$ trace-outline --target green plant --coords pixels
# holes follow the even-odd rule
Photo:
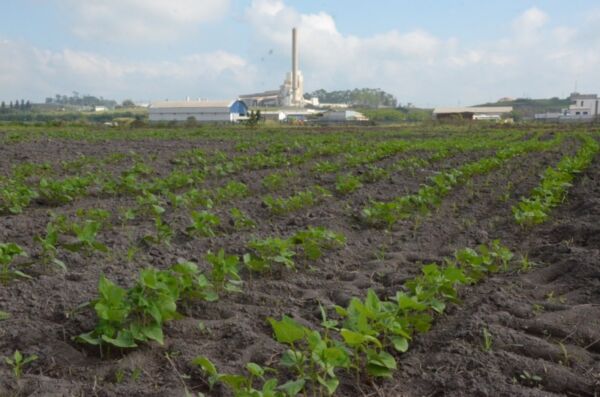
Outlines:
[[[19,350],[15,350],[15,351],[12,357],[5,357],[5,361],[12,369],[14,375],[16,379],[20,379],[24,367],[30,363],[38,359],[37,355],[33,354],[29,356],[23,356]]]
[[[493,342],[493,337],[492,335],[487,328],[483,328],[482,331],[483,345],[483,349],[486,353],[487,352],[491,351]]]
[[[296,232],[292,238],[294,244],[302,246],[304,255],[310,260],[318,260],[323,254],[323,249],[328,249],[328,250],[345,246],[346,240],[342,234],[334,232],[323,227],[310,227],[307,229]]]
[[[361,180],[366,183],[373,183],[380,180],[387,178],[390,172],[383,168],[373,165],[369,164],[364,172],[361,177]]]
[[[269,195],[268,195],[263,198],[263,202],[268,209],[275,215],[282,215],[315,205],[317,203],[332,195],[326,190],[319,186],[314,186],[311,188],[297,193],[286,198],[280,198],[282,197],[275,198]]]
[[[58,251],[57,247],[58,243],[59,232],[57,226],[53,222],[49,222],[46,226],[46,236],[43,238],[37,235],[35,239],[41,246],[42,250],[41,256],[44,263],[52,263],[60,268],[65,271],[67,270],[66,265],[60,260],[56,256]]]
[[[236,230],[252,229],[256,228],[256,223],[246,214],[241,210],[235,207],[230,210],[230,214],[233,221],[233,225]]]
[[[526,254],[527,255],[522,255],[520,261],[519,271],[525,273],[531,270],[537,264],[528,258],[530,257]]]
[[[4,283],[8,282],[11,278],[15,277],[32,278],[21,271],[11,268],[11,264],[16,256],[28,256],[26,252],[18,245],[14,243],[0,243],[0,281]]]
[[[480,280],[486,273],[494,273],[503,270],[508,270],[508,265],[513,256],[512,252],[507,248],[501,245],[498,240],[494,240],[488,245],[481,244],[476,250],[470,248],[466,248],[459,250],[455,253],[456,262],[461,264],[467,271],[469,277],[476,281]]]
[[[600,151],[600,145],[595,139],[588,135],[580,136],[584,146],[573,156],[566,156],[561,159],[555,168],[547,168],[542,176],[540,183],[533,191],[530,197],[523,198],[517,205],[512,207],[515,220],[519,225],[526,226],[532,226],[546,221],[549,217],[550,210],[563,202],[566,196],[567,191],[576,175],[586,169],[592,162],[597,153]]]
[[[208,383],[211,390],[216,383],[221,383],[231,390],[234,397],[294,397],[301,391],[304,385],[304,381],[291,381],[279,386],[277,379],[273,378],[269,379],[265,379],[265,375],[269,368],[265,368],[255,363],[250,362],[246,364],[245,368],[248,373],[248,376],[232,374],[219,373],[215,365],[206,356],[198,356],[191,363],[198,366],[207,377]],[[254,388],[255,381],[262,381],[263,384],[260,390]]]
[[[215,228],[220,225],[220,220],[218,216],[205,210],[203,211],[191,211],[191,218],[192,224],[186,229],[189,234],[206,237],[213,237],[216,235],[214,229]]]
[[[77,252],[81,250],[84,250],[88,252],[99,251],[104,252],[108,252],[108,248],[102,243],[97,240],[98,234],[102,227],[102,223],[98,221],[87,220],[82,223],[84,224],[74,223],[70,225],[71,232],[75,235],[76,241],[68,244],[64,244],[64,247],[69,250]]]
[[[333,163],[329,161],[325,161],[321,162],[316,162],[312,169],[314,173],[320,174],[331,173],[339,171],[341,169],[341,165],[337,163]]]
[[[402,310],[399,305],[392,301],[381,301],[377,296],[373,290],[368,290],[367,296],[363,302],[357,298],[352,298],[347,308],[335,307],[338,314],[345,319],[344,326],[347,335],[363,340],[363,342],[369,344],[373,343],[380,348],[388,346],[393,346],[396,351],[403,352],[407,350],[411,331],[409,324],[405,322],[399,311]],[[402,302],[402,297],[399,296],[398,302]],[[377,339],[377,343],[373,341],[370,337]]]
[[[212,268],[209,275],[209,279],[215,289],[217,294],[224,290],[230,292],[241,292],[241,279],[238,268],[239,262],[239,257],[235,255],[226,255],[223,249],[220,249],[218,253],[214,254],[209,251],[205,257],[206,261],[210,264]]]
[[[215,202],[224,202],[236,199],[245,197],[248,195],[249,191],[248,187],[243,183],[235,181],[231,181],[224,186],[219,188],[215,190],[214,198]]]
[[[11,181],[4,186],[0,186],[0,214],[19,214],[30,204],[31,200],[38,197],[38,193],[19,181]]]
[[[285,182],[287,178],[281,173],[273,173],[264,177],[261,183],[263,187],[268,191],[274,191],[278,190],[283,187]]]
[[[519,376],[522,382],[529,386],[536,386],[540,383],[541,383],[543,379],[539,376],[534,374],[532,374],[525,370],[523,370],[523,371]]]
[[[158,216],[162,215],[165,211],[165,204],[164,200],[160,197],[148,191],[143,191],[140,195],[136,197],[137,209],[137,213],[141,215]]]
[[[334,394],[339,384],[339,380],[336,374],[336,370],[349,368],[351,364],[349,352],[341,343],[323,336],[318,332],[302,326],[289,317],[285,316],[279,321],[272,318],[267,319],[272,326],[276,341],[288,345],[289,349],[282,355],[281,360],[282,365],[291,369],[298,375],[296,387],[301,387],[298,392],[308,383],[313,389],[313,393],[317,392],[320,396],[324,392],[329,396]]]
[[[107,223],[110,217],[110,213],[106,210],[98,208],[86,209],[79,208],[76,212],[77,217],[82,218],[87,220],[91,220],[99,222],[103,224]]]
[[[344,174],[342,175],[338,175],[335,186],[337,192],[343,195],[349,194],[357,190],[362,187],[362,183],[361,183],[359,178],[353,175],[349,174]]]
[[[271,270],[272,266],[281,265],[289,269],[295,269],[295,264],[293,258],[296,255],[292,248],[293,242],[289,239],[271,238],[252,240],[247,246],[252,250],[252,254],[244,254],[244,262],[247,267],[254,271],[259,271]]]
[[[86,192],[92,181],[92,179],[88,177],[71,177],[63,180],[57,180],[42,178],[39,183],[38,189],[39,195],[39,199],[45,203],[51,205],[62,205],[73,201],[76,197],[85,195]]]

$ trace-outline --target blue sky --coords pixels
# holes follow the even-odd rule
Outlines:
[[[428,106],[482,103],[504,97],[534,97],[567,96],[577,81],[580,92],[599,92],[600,84],[597,78],[600,67],[600,3],[591,0],[547,1],[506,0],[501,2],[481,1],[402,1],[164,0],[22,0],[4,2],[0,16],[0,100],[23,98],[38,101],[57,93],[66,94],[75,91],[121,100],[128,98],[140,101],[191,97],[228,98],[244,93],[278,87],[289,68],[290,28],[298,25],[300,41],[300,65],[304,75],[306,90],[377,87],[393,93],[400,102]]]

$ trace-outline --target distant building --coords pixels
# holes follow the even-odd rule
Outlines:
[[[97,112],[104,112],[108,110],[109,109],[105,106],[94,106],[94,111]]]
[[[574,93],[570,95],[571,104],[568,109],[563,110],[563,115],[572,117],[577,116],[582,116],[595,117],[599,115],[599,101],[597,94],[584,94]]]
[[[307,104],[316,105],[315,99],[307,100],[304,99],[304,81],[302,73],[299,69],[299,59],[297,43],[297,28],[292,28],[292,70],[286,74],[284,81],[278,90],[273,90],[257,93],[240,95],[240,99],[244,100],[249,106],[254,107],[282,106],[287,107],[303,107]]]
[[[545,113],[535,114],[534,119],[540,121],[569,122],[590,122],[596,120],[600,115],[600,100],[596,94],[586,94],[572,93],[569,98],[571,102],[568,108],[562,109],[560,113]]]
[[[499,121],[505,118],[509,118],[510,113],[513,111],[513,107],[509,106],[504,106],[502,107],[455,107],[435,108],[433,112],[434,117],[438,120],[450,120],[454,119],[473,120],[484,120]]]
[[[368,118],[361,113],[356,111],[350,110],[343,111],[332,111],[326,112],[320,120],[320,121],[325,122],[349,122],[368,121]]]
[[[248,113],[248,108],[244,102],[239,100],[231,101],[165,101],[152,103],[149,107],[149,121],[153,122],[168,121],[186,121],[192,118],[199,122],[237,122],[240,118],[244,118]]]
[[[260,115],[263,120],[271,121],[282,122],[286,120],[286,115],[284,112],[280,111],[261,111]]]

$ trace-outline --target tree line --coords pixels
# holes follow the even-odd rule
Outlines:
[[[5,113],[16,111],[24,111],[31,110],[32,106],[31,102],[28,100],[26,101],[22,99],[20,100],[10,101],[8,104],[4,101],[0,102],[0,112]]]
[[[53,97],[47,97],[44,102],[47,104],[78,106],[94,107],[95,106],[105,106],[110,108],[114,108],[117,104],[116,100],[105,99],[102,97],[98,97],[90,95],[80,95],[78,92],[74,91],[72,96],[57,94]]]
[[[305,94],[305,98],[308,99],[315,97],[317,97],[321,103],[334,103],[336,104],[343,103],[358,107],[367,107],[371,108],[386,107],[396,107],[398,103],[397,99],[393,95],[378,88],[360,88],[362,89],[345,90],[331,91],[331,92],[321,89]]]

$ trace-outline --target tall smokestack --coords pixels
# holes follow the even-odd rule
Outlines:
[[[292,104],[296,104],[297,90],[298,80],[297,76],[298,66],[298,60],[297,37],[297,31],[295,27],[292,30]]]

